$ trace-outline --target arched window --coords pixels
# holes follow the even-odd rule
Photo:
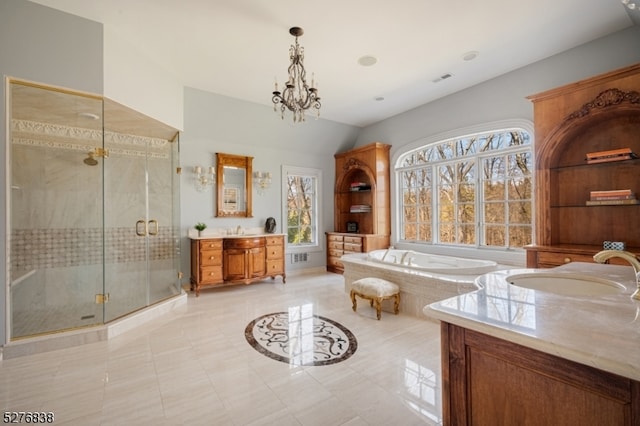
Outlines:
[[[533,150],[531,133],[523,128],[514,127],[476,133],[425,144],[400,155],[395,164],[395,178],[397,190],[397,228],[398,242],[474,248],[519,249],[532,242],[533,206]]]

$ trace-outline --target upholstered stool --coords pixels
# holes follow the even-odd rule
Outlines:
[[[394,312],[397,316],[399,312],[400,295],[398,285],[383,279],[370,277],[357,280],[352,283],[351,288],[350,295],[352,303],[352,308],[355,313],[357,306],[356,295],[364,299],[370,300],[370,305],[376,309],[377,319],[380,320],[381,316],[381,302],[386,299],[394,298]]]

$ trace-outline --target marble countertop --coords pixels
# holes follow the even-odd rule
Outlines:
[[[189,235],[188,237],[193,240],[214,239],[242,238],[262,237],[275,236],[283,236],[286,234],[276,233],[266,233],[262,232],[260,233],[254,233],[232,234],[206,234],[201,236],[195,235]]]
[[[633,268],[629,266],[606,265],[590,263],[575,262],[552,269],[515,269],[492,272],[478,277],[476,282],[482,289],[428,305],[422,311],[429,317],[493,336],[602,370],[640,381],[640,301],[629,298],[636,287]],[[627,289],[615,294],[592,296],[566,296],[514,286],[507,283],[506,277],[518,273],[549,273],[550,271],[579,273],[611,280],[623,285]]]

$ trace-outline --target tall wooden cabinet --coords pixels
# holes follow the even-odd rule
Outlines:
[[[640,254],[640,204],[614,204],[588,205],[591,191],[630,190],[640,198],[640,158],[589,164],[586,159],[588,153],[627,148],[640,155],[640,64],[628,67],[528,97],[534,103],[536,174],[536,244],[527,247],[527,267],[551,267],[574,261],[593,261],[592,255],[603,249],[603,241],[620,241],[625,243],[627,251]]]
[[[334,193],[334,222],[335,232],[327,232],[327,271],[342,273],[343,267],[340,258],[343,254],[369,251],[388,247],[390,243],[390,182],[389,155],[390,145],[377,142],[335,155],[336,175]]]

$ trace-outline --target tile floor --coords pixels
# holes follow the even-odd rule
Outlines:
[[[61,350],[0,361],[0,403],[3,411],[53,411],[57,425],[322,425],[441,425],[441,384],[438,324],[429,320],[383,312],[381,321],[375,320],[375,310],[360,302],[357,314],[352,311],[349,296],[343,292],[343,276],[327,273],[289,276],[285,286],[280,280],[202,291],[199,298],[189,295],[186,307],[109,340]],[[339,363],[317,366],[292,365],[267,357],[248,344],[244,332],[247,325],[259,316],[301,308],[340,323],[355,335],[358,347],[353,355]]]

